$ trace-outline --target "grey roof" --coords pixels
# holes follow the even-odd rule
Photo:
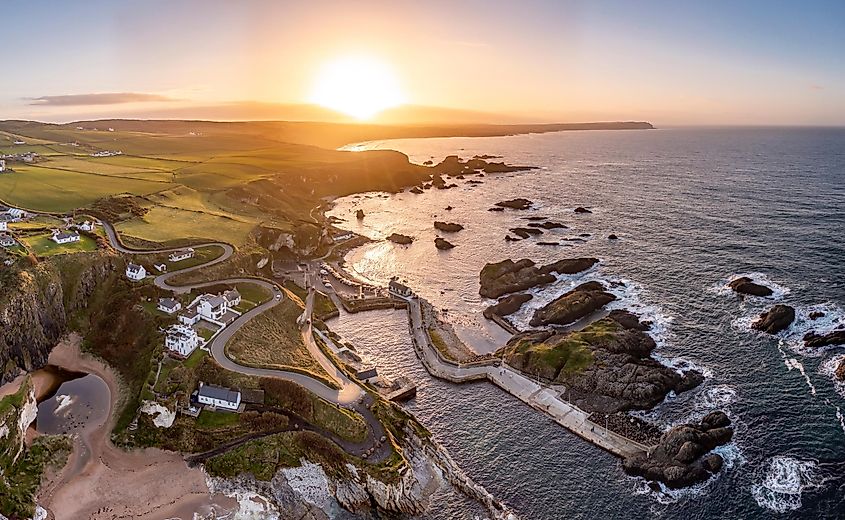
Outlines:
[[[65,232],[61,232],[56,234],[55,237],[60,240],[79,236],[79,233],[71,231],[67,231]]]
[[[159,301],[159,305],[167,308],[172,309],[176,308],[179,303],[179,302],[172,298],[160,298]]]
[[[133,263],[129,263],[126,268],[130,271],[136,272],[139,271],[143,267],[141,266]]]
[[[210,304],[212,308],[217,308],[227,302],[223,297],[218,295],[216,296],[205,296],[204,299],[206,301]]]
[[[197,395],[213,399],[218,399],[227,401],[232,403],[237,402],[240,393],[231,389],[214,385],[202,384]]]
[[[223,293],[223,297],[227,299],[230,302],[235,300],[241,297],[240,292],[236,289],[232,290],[228,290]]]

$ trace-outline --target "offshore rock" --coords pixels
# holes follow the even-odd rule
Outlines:
[[[728,283],[728,287],[732,289],[737,293],[762,297],[772,296],[773,292],[772,289],[764,285],[758,284],[754,282],[748,277],[741,277]]]
[[[403,245],[407,245],[412,243],[414,239],[412,237],[396,233],[393,233],[386,239],[397,244]]]
[[[583,207],[578,207],[576,208],[575,208],[574,212],[578,214],[588,214],[593,212]]]
[[[523,198],[516,198],[496,203],[495,206],[503,208],[507,208],[519,210],[526,210],[530,208],[533,204],[530,200]]]
[[[845,344],[845,330],[835,330],[826,334],[819,334],[814,331],[807,333],[803,338],[805,346],[809,348],[823,348],[829,346]]]
[[[523,259],[516,262],[510,259],[495,263],[489,263],[485,265],[480,274],[480,287],[479,294],[487,298],[498,298],[506,294],[523,291],[541,285],[547,284],[555,281],[556,277],[550,273],[556,272],[560,274],[574,274],[588,269],[598,263],[598,259],[592,258],[577,258],[573,259],[564,259],[538,268],[535,263],[529,259]],[[508,235],[505,239],[511,241],[515,240]]]
[[[628,458],[623,461],[623,469],[629,474],[660,482],[673,489],[688,487],[704,481],[723,467],[723,461],[720,455],[708,453],[716,447],[730,442],[733,434],[729,418],[721,411],[709,413],[699,424],[685,424],[673,427],[662,436],[657,446],[649,454]]]
[[[534,297],[530,294],[514,294],[500,298],[497,303],[488,307],[482,312],[486,319],[492,319],[493,315],[502,316],[506,316],[515,313],[521,308],[523,304],[529,301]]]
[[[356,212],[356,217],[358,220],[362,220],[365,216],[365,214],[363,210],[362,209],[358,209]]]
[[[450,223],[439,221],[435,221],[434,224],[435,229],[445,232],[457,232],[462,230],[465,228],[461,225],[456,223]]]
[[[440,250],[447,250],[451,249],[455,247],[452,243],[440,237],[436,237],[434,241],[436,248]]]
[[[757,320],[752,323],[752,329],[759,330],[771,334],[776,334],[790,326],[795,319],[795,309],[790,306],[782,304],[778,304],[761,314]]]
[[[614,295],[606,291],[604,286],[600,282],[592,281],[580,285],[557,298],[535,312],[530,322],[531,326],[535,327],[553,324],[558,325],[567,325],[588,316],[616,299]]]
[[[533,235],[539,235],[543,233],[540,229],[520,227],[512,228],[508,230],[524,239],[529,237]]]

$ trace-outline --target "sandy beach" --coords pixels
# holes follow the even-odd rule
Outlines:
[[[79,464],[81,440],[76,438],[73,453],[65,467],[47,480],[39,493],[38,501],[54,519],[104,519],[128,518],[149,519],[172,518],[191,519],[195,513],[207,513],[213,509],[219,512],[234,509],[237,505],[235,500],[221,495],[210,495],[204,473],[198,468],[189,468],[179,454],[155,449],[124,451],[112,445],[109,435],[115,420],[115,410],[121,394],[119,380],[113,370],[102,362],[80,351],[81,337],[72,335],[55,347],[49,357],[49,363],[65,369],[95,374],[105,380],[110,392],[110,415],[106,423],[85,433],[87,443],[93,451],[84,466]]]

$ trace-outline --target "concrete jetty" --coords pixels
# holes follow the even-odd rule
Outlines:
[[[432,343],[423,322],[420,303],[417,297],[406,298],[408,306],[410,335],[417,354],[431,375],[456,383],[486,379],[534,408],[547,414],[557,423],[579,436],[619,457],[630,457],[649,452],[652,448],[618,434],[601,425],[588,420],[589,414],[563,399],[558,391],[539,384],[498,360],[489,360],[481,362],[465,364],[458,364],[443,357]]]

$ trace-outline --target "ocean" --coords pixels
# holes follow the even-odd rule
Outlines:
[[[466,472],[524,519],[661,517],[691,519],[696,518],[845,517],[845,385],[836,383],[831,374],[845,347],[807,352],[799,340],[809,330],[829,331],[845,323],[845,129],[801,128],[675,129],[640,131],[587,131],[489,138],[410,139],[367,143],[356,148],[399,149],[419,164],[455,153],[465,158],[485,154],[501,156],[506,163],[538,166],[539,170],[486,175],[477,186],[458,179],[456,189],[394,194],[369,193],[340,198],[329,214],[345,220],[338,225],[377,240],[347,254],[347,268],[380,284],[397,275],[444,313],[462,338],[480,352],[493,350],[506,337],[479,314],[488,303],[478,295],[478,273],[486,262],[528,257],[540,263],[567,257],[596,256],[602,263],[593,270],[533,291],[536,297],[513,320],[523,326],[533,310],[584,279],[618,281],[616,307],[627,308],[651,321],[659,359],[675,367],[698,367],[708,378],[697,390],[669,398],[653,411],[638,413],[665,427],[692,420],[718,408],[729,413],[736,430],[732,444],[717,449],[726,459],[725,469],[706,483],[680,492],[653,492],[641,480],[624,475],[618,459],[584,441],[488,382],[456,386],[430,377],[412,352],[403,311],[386,311],[340,316],[328,325],[353,344],[387,376],[407,375],[419,384],[418,395],[408,406]],[[799,319],[776,338],[749,329],[753,318],[777,301],[795,306]],[[508,228],[527,225],[527,216],[546,216],[569,227],[517,242],[504,241]],[[427,518],[483,518],[483,511],[452,495],[439,496]],[[724,286],[737,275],[748,275],[775,288],[772,298],[741,298]],[[457,246],[446,252],[434,248],[434,219],[461,223],[464,231],[440,234]],[[495,202],[521,196],[535,202],[529,211],[487,212]],[[412,246],[400,246],[381,240],[394,231],[416,237]],[[807,316],[818,309],[826,315],[813,322]],[[578,205],[591,209],[591,214],[574,214]],[[353,215],[360,208],[367,215],[360,223]],[[560,242],[560,246],[537,245],[539,240]]]

